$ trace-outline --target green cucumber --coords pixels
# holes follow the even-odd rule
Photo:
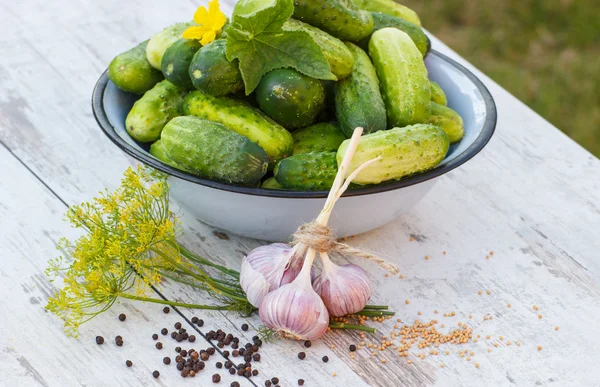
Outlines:
[[[221,96],[235,93],[244,89],[244,85],[237,59],[231,62],[226,59],[226,39],[218,39],[201,48],[193,58],[189,67],[189,76],[195,88],[213,96]]]
[[[426,171],[435,167],[444,159],[449,148],[449,139],[445,132],[436,126],[424,124],[420,124],[411,126],[382,131],[362,136],[347,172],[347,177],[364,163],[381,156],[380,160],[368,166],[357,175],[353,182],[360,185],[375,184],[391,180],[397,180],[403,177]],[[337,154],[338,163],[340,164],[350,141],[346,140],[339,148]]]
[[[126,129],[130,136],[137,141],[142,142],[152,142],[160,138],[161,132],[166,124],[173,118],[182,114],[183,100],[186,92],[180,89],[168,81],[164,80],[157,84],[150,90],[145,93],[133,106],[126,118]]]
[[[347,138],[337,123],[332,123],[322,122],[296,131],[292,134],[294,141],[294,146],[293,155],[297,154],[315,152],[329,152],[336,151],[342,142]]]
[[[193,88],[192,80],[190,79],[189,70],[190,64],[194,56],[202,46],[198,40],[190,40],[181,38],[171,45],[165,52],[162,58],[161,64],[162,72],[165,78],[175,85],[183,89],[189,89]]]
[[[342,40],[359,41],[369,36],[372,32],[373,24],[373,20],[372,16],[369,12],[358,9],[353,2],[353,0],[295,0],[295,5],[293,17],[304,22],[312,25]]]
[[[435,82],[431,81],[430,83],[431,89],[431,101],[441,105],[447,106],[447,98],[445,93],[441,87],[440,85]]]
[[[351,43],[346,44],[353,54],[355,63],[354,70],[350,76],[335,83],[335,96],[336,116],[342,131],[350,138],[356,127],[363,127],[365,134],[387,129],[386,107],[381,96],[379,81],[376,71],[369,57],[362,49]]]
[[[374,26],[373,31],[375,32],[381,29],[390,27],[398,29],[408,34],[424,57],[430,49],[430,42],[427,36],[419,26],[399,17],[388,15],[383,13],[373,12]],[[367,49],[369,41],[369,38],[360,41],[360,47]]]
[[[313,123],[316,117],[324,108],[325,90],[321,81],[304,75],[293,69],[277,69],[266,74],[261,80],[256,90],[257,101],[262,111],[286,128],[291,130],[308,126]]]
[[[284,128],[271,119],[259,110],[242,101],[226,97],[214,97],[199,91],[192,91],[186,98],[184,104],[184,113],[220,123],[255,142],[265,150],[273,167],[276,162],[292,154],[293,140],[291,134]]]
[[[262,182],[261,188],[268,189],[281,190],[285,190],[285,187],[278,183],[276,179],[273,177],[271,177]]]
[[[308,33],[320,47],[329,63],[331,71],[338,79],[342,79],[348,76],[353,71],[354,61],[352,54],[342,41],[325,32],[320,29],[295,19],[289,19],[284,25],[284,30],[297,31],[303,31]]]
[[[412,40],[406,33],[395,28],[384,28],[374,33],[369,43],[369,52],[381,83],[382,96],[386,106],[389,127],[403,127],[408,125],[426,122],[430,114],[430,102],[431,98],[430,83],[422,55]]]
[[[337,171],[336,152],[320,152],[314,153],[298,154],[287,158],[280,161],[275,168],[274,173],[275,179],[284,187],[288,189],[303,190],[329,190],[333,184]]]
[[[397,3],[393,0],[354,0],[355,4],[361,9],[372,12],[378,12],[401,18],[410,22],[418,26],[421,26],[421,22],[419,17],[415,11],[403,5]]]
[[[459,114],[452,109],[440,104],[431,101],[431,114],[426,123],[440,127],[448,136],[451,144],[458,142],[464,137],[464,126],[463,121]]]
[[[163,79],[162,73],[151,66],[146,57],[146,48],[149,41],[144,41],[137,46],[116,56],[111,62],[108,68],[108,77],[118,88],[124,91],[137,94],[143,94]]]
[[[183,22],[172,25],[166,28],[162,31],[152,37],[148,43],[146,50],[147,61],[156,69],[161,70],[161,66],[162,58],[166,50],[174,43],[181,38],[184,31],[189,27],[196,24],[193,22]]]
[[[268,164],[268,159],[264,150],[257,144],[220,124],[195,117],[185,116],[175,118],[166,125],[162,133],[161,141],[167,157],[191,172],[210,179],[215,179],[227,182],[249,185],[258,183],[266,173]]]
[[[162,141],[159,139],[151,145],[149,153],[156,158],[166,164],[178,169],[186,171],[186,169],[168,157],[164,148]]]

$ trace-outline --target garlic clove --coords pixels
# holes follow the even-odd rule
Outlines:
[[[269,282],[265,278],[262,273],[253,268],[245,257],[242,262],[240,278],[240,285],[245,292],[248,300],[254,307],[259,307],[264,297],[268,294],[270,286]]]
[[[359,266],[352,264],[338,266],[331,262],[327,256],[322,254],[323,268],[323,272],[317,277],[313,283],[314,289],[322,298],[331,316],[343,316],[356,313],[364,309],[372,295],[372,290],[366,272]]]
[[[298,280],[285,285],[267,294],[259,308],[259,315],[265,326],[276,331],[285,338],[300,340],[316,340],[326,333],[329,323],[329,313],[320,296],[310,286],[310,282],[307,286]],[[307,276],[306,281],[311,279]]]

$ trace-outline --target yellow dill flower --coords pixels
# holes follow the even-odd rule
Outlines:
[[[221,31],[227,20],[225,13],[221,12],[218,0],[213,0],[208,3],[208,10],[203,6],[198,7],[198,8],[194,15],[194,21],[199,25],[190,27],[183,32],[183,38],[193,40],[200,40],[200,42],[203,46],[212,42]]]

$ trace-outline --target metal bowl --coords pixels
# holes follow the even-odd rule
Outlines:
[[[133,104],[139,97],[119,90],[108,78],[106,71],[98,81],[93,91],[92,106],[95,117],[102,130],[121,150],[143,163],[168,174],[171,187],[171,197],[181,206],[185,216],[193,216],[207,224],[242,236],[271,241],[286,241],[301,224],[312,220],[320,212],[328,192],[324,191],[288,191],[246,187],[206,179],[178,170],[163,163],[149,154],[147,145],[135,142],[126,132],[125,119]],[[433,186],[437,178],[468,161],[484,148],[494,133],[497,117],[495,103],[488,90],[478,78],[461,65],[444,55],[432,50],[425,60],[431,79],[439,84],[447,94],[448,106],[458,112],[463,119],[465,127],[465,137],[458,143],[451,146],[446,157],[440,165],[430,171],[398,180],[349,191],[338,201],[330,220],[330,225],[338,237],[355,235],[375,229],[393,220],[419,202]]]

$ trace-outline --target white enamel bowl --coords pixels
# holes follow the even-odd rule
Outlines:
[[[137,97],[119,90],[108,78],[106,72],[100,78],[93,92],[92,105],[97,122],[105,133],[119,148],[138,160],[168,174],[171,187],[171,197],[180,205],[185,217],[192,216],[212,226],[242,236],[271,241],[286,241],[299,225],[312,220],[320,212],[328,192],[305,192],[270,190],[245,187],[204,179],[173,168],[152,157],[147,151],[147,147],[134,141],[125,131],[125,119]],[[355,235],[375,229],[393,220],[419,202],[435,184],[436,178],[461,165],[476,155],[487,143],[493,134],[496,123],[496,108],[492,97],[480,80],[462,66],[444,55],[432,50],[425,60],[431,79],[439,84],[447,94],[449,106],[460,114],[465,123],[465,136],[458,144],[452,145],[444,161],[433,170],[397,181],[381,184],[347,192],[337,203],[329,223],[338,237]]]

